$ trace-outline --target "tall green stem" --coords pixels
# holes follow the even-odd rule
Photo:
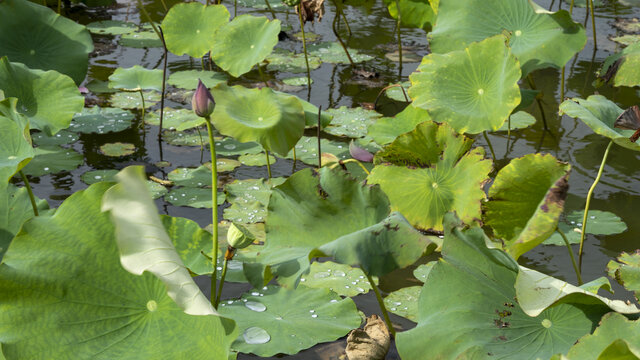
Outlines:
[[[306,45],[306,42],[304,26],[304,21],[302,15],[303,10],[302,6],[302,0],[299,5],[298,12],[301,30],[302,36],[303,47],[305,59],[307,74],[307,79],[308,81],[307,86],[310,87],[311,85],[310,70]]]
[[[142,108],[142,120],[144,121],[146,109],[146,106],[143,92],[141,91],[143,90],[139,90],[140,96],[141,96]]]
[[[493,160],[495,163],[496,159],[496,158],[494,150],[486,131],[483,131],[483,135],[486,141],[492,155]]]
[[[561,70],[561,88],[560,95],[561,93],[560,103],[564,101],[565,91],[565,70],[566,66],[563,66]]]
[[[570,11],[569,11],[572,16],[572,12],[574,7],[574,0],[571,0],[570,7]]]
[[[593,0],[589,0],[588,2],[590,7],[591,17],[592,22],[593,34],[594,50],[597,49],[597,45],[596,28],[595,20],[594,5]]]
[[[581,275],[580,269],[579,269],[575,259],[574,254],[572,250],[571,245],[568,240],[565,234],[557,227],[556,226],[556,231],[560,234],[566,246],[570,256],[574,270],[576,274],[578,282],[578,285],[582,285],[583,281]]]
[[[581,236],[579,250],[579,269],[581,272],[583,252],[583,248],[586,231],[586,227],[588,219],[588,213],[593,192],[601,177],[603,172],[610,149],[613,143],[613,140],[611,140],[608,145],[603,156],[601,164],[597,175],[595,179],[588,192],[585,207],[581,232]]]
[[[270,181],[272,176],[271,169],[269,155],[269,151],[267,150],[265,150],[266,155],[266,159],[268,174],[268,178]]]
[[[222,291],[228,268],[228,262],[232,259],[235,254],[236,249],[229,246],[225,254],[225,257],[219,286],[217,296],[215,303],[215,307],[218,308],[217,307],[220,302]]]
[[[377,300],[380,306],[386,324],[388,328],[391,335],[395,337],[396,333],[394,328],[390,320],[389,315],[379,291],[378,287],[375,284],[373,279],[370,275],[365,273],[370,284],[370,285],[374,291]]]
[[[217,186],[217,164],[215,148],[215,144],[213,136],[213,131],[210,117],[208,116],[204,119],[206,119],[210,148],[212,169],[212,234],[213,238],[212,259],[213,268],[211,282],[211,302],[215,309],[217,307],[216,298],[217,300],[216,291],[217,269],[217,255],[219,246],[218,243],[218,223]]]
[[[546,116],[544,112],[544,108],[543,107],[540,99],[536,95],[536,102],[538,106],[539,110],[541,114],[541,117],[543,121],[544,128],[545,130],[549,130],[546,119]],[[533,79],[530,73],[527,77],[527,79],[532,90],[537,90]]]
[[[33,210],[35,216],[39,216],[39,212],[37,206],[33,192],[29,182],[26,176],[21,169],[20,171],[19,169],[19,173],[24,183],[28,193]]]
[[[397,33],[399,57],[399,76],[401,76],[402,72],[402,62],[403,64],[402,58],[403,54],[402,54],[401,31],[401,14],[400,9],[399,2],[400,1],[396,0],[397,16]]]

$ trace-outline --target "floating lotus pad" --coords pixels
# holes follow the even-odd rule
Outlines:
[[[177,168],[171,171],[167,176],[168,180],[173,181],[177,186],[194,187],[211,187],[211,164],[206,162],[206,165],[200,166],[197,168]],[[241,165],[239,161],[231,159],[217,158],[217,172],[225,172],[232,171]]]
[[[212,5],[208,6],[200,3],[195,2],[193,3],[180,3],[173,6],[167,13],[162,22],[162,26],[168,50],[179,56],[186,54],[192,57],[201,58],[214,47],[216,33],[218,29],[229,22],[230,14],[224,5]]]
[[[533,354],[537,357],[548,358],[557,353],[564,353],[582,336],[589,333],[600,318],[608,309],[600,305],[572,304],[560,304],[545,310],[535,318],[526,314],[515,299],[516,293],[514,287],[519,270],[518,264],[501,250],[487,248],[485,244],[486,236],[480,228],[474,227],[465,231],[454,215],[448,214],[444,221],[445,237],[442,250],[443,258],[434,265],[423,287],[423,291],[418,302],[418,324],[416,328],[398,334],[396,340],[400,357],[408,359],[423,358],[425,349],[429,349],[429,356],[446,359],[484,357],[488,352],[497,358],[517,358],[523,354]]]
[[[102,107],[97,106],[90,108],[84,108],[81,113],[75,114],[68,130],[81,133],[95,133],[102,134],[112,132],[119,132],[127,129],[131,127],[134,114],[129,111],[117,108]]]
[[[247,14],[233,18],[235,19],[222,26],[214,39],[211,49],[211,56],[215,63],[234,77],[238,77],[251,70],[253,66],[263,61],[272,51],[278,41],[278,34],[280,31],[280,20],[274,20],[270,21],[265,17],[257,17]],[[213,97],[218,101],[217,96]]]
[[[223,301],[218,309],[221,314],[235,320],[239,329],[240,335],[232,345],[233,350],[246,353],[253,353],[259,356],[266,357],[281,353],[288,354],[295,354],[318,343],[336,340],[360,325],[361,320],[354,302],[349,298],[344,299],[326,289],[312,289],[301,286],[294,291],[272,286],[268,286],[261,290],[245,294],[238,300]]]
[[[4,97],[18,97],[17,110],[29,119],[30,128],[42,130],[49,135],[53,135],[59,131],[68,127],[74,114],[81,111],[84,105],[84,99],[72,79],[55,71],[49,71],[33,70],[20,63],[10,63],[6,57],[1,57],[0,62],[0,91],[4,91]]]
[[[552,235],[557,226],[558,220],[563,211],[568,189],[568,179],[571,165],[559,161],[551,155],[531,154],[515,159],[499,171],[488,193],[489,201],[484,204],[484,222],[492,228],[495,236],[502,240],[504,250],[516,260],[519,256],[535,247]]]
[[[402,102],[410,102],[411,100],[408,94],[408,90],[411,85],[409,81],[398,84],[402,87],[394,86],[396,87],[391,87],[385,90],[385,95],[391,99]]]
[[[350,266],[329,261],[321,262],[315,262],[311,263],[309,273],[300,278],[300,283],[306,287],[312,288],[327,289],[345,297],[351,297],[369,292],[371,290],[371,286],[362,270],[358,268],[354,268]],[[374,279],[377,286],[378,280]]]
[[[384,145],[391,143],[400,135],[413,130],[420,123],[431,120],[431,118],[427,111],[410,105],[408,105],[403,111],[395,115],[395,117],[384,117],[379,119],[368,128],[367,135],[371,137],[377,144]]]
[[[305,58],[303,53],[294,53],[277,47],[272,53],[267,56],[265,60],[268,62],[267,66],[267,70],[274,71],[296,73],[304,73],[307,71]],[[309,56],[308,53],[309,69],[314,70],[320,67],[322,63],[322,58],[315,56]]]
[[[354,108],[347,108],[345,105],[337,109],[328,109],[325,113],[333,116],[331,124],[324,129],[327,133],[338,136],[346,136],[356,138],[363,137],[367,134],[367,130],[378,118],[382,117],[382,115],[373,110],[367,110],[360,107]]]
[[[53,146],[70,144],[75,142],[79,140],[79,136],[77,133],[66,130],[61,130],[53,136],[48,136],[42,132],[36,132],[31,135],[33,142],[39,146]]]
[[[163,128],[171,130],[182,131],[201,126],[205,124],[204,118],[198,117],[193,111],[185,109],[176,109],[165,107],[164,109],[163,124]],[[145,122],[149,124],[159,126],[160,124],[160,110],[156,110],[145,117]],[[198,140],[198,146],[199,144],[199,138]]]
[[[11,61],[24,64],[27,68],[45,70],[53,70],[71,77],[78,86],[85,78],[88,66],[88,55],[94,48],[91,36],[85,27],[63,16],[57,14],[48,8],[29,1],[17,0],[5,0],[0,5],[0,36],[3,40],[0,44],[0,57],[8,56]],[[58,94],[57,99],[63,98],[68,101],[67,95]],[[4,79],[0,79],[0,84],[5,82]],[[27,97],[19,98],[25,101]],[[55,85],[50,89],[56,89]]]
[[[108,170],[94,170],[86,172],[81,175],[81,180],[85,183],[89,185],[100,182],[115,182],[116,180],[115,176],[120,171],[116,170],[110,169]],[[169,192],[163,185],[150,180],[146,181],[147,188],[151,195],[154,200],[159,198],[163,196]]]
[[[295,146],[296,152],[296,160],[301,161],[308,165],[318,165],[318,154],[317,137],[309,137],[303,136]],[[322,153],[329,153],[335,155],[341,160],[350,159],[349,148],[348,144],[321,138],[321,149]],[[286,155],[286,159],[293,159],[293,150]]]
[[[599,76],[604,78],[611,67],[617,67],[612,77],[614,86],[627,86],[632,87],[640,85],[640,71],[637,70],[640,65],[640,45],[634,42],[620,52],[612,55],[606,58],[602,66]]]
[[[424,283],[427,279],[433,267],[433,266],[438,262],[434,261],[427,262],[429,263],[419,265],[415,270],[414,268],[413,274],[418,280]]]
[[[100,151],[103,155],[111,157],[121,157],[130,155],[134,154],[136,148],[134,144],[128,143],[117,142],[115,143],[107,143],[100,146]]]
[[[627,230],[627,226],[618,216],[611,212],[596,210],[590,210],[588,222],[585,231],[586,234],[601,235],[610,235],[622,233]],[[558,227],[564,233],[571,244],[576,244],[580,243],[580,232],[582,231],[583,211],[574,211],[568,215],[564,222],[559,222]],[[542,244],[565,246],[564,241],[559,234],[555,233]]]
[[[84,161],[83,155],[73,149],[56,146],[42,146],[35,149],[35,156],[27,166],[22,170],[25,174],[33,176],[42,176],[48,174],[53,174],[65,171],[70,171],[80,166]]]
[[[130,68],[117,68],[112,75],[109,76],[109,87],[112,88],[128,91],[152,90],[161,91],[162,89],[162,70],[158,69],[153,70],[144,68],[138,65],[136,65]]]
[[[279,95],[269,88],[255,89],[248,89],[241,86],[228,87],[224,84],[220,84],[212,90],[213,95],[216,100],[216,106],[212,118],[213,124],[221,134],[230,136],[242,142],[248,142],[253,141],[259,143],[266,150],[275,152],[284,156],[295,145],[302,135],[305,125],[305,115],[303,107],[296,97]]]
[[[129,22],[114,20],[104,20],[92,22],[87,25],[87,29],[92,33],[104,35],[120,35],[129,33],[133,32],[137,30],[136,24]]]
[[[526,112],[522,111],[518,111],[510,115],[508,119],[497,131],[501,131],[518,130],[527,128],[535,124],[536,120],[532,115]]]
[[[241,155],[238,159],[243,165],[250,166],[267,166],[266,155],[267,154],[261,153],[258,154],[249,154]],[[270,164],[274,164],[276,162],[276,158],[270,155],[269,156],[269,160]]]
[[[584,27],[572,21],[570,14],[564,10],[552,13],[542,9],[529,0],[502,1],[498,0],[456,0],[452,1],[443,1],[439,6],[436,25],[428,37],[431,51],[441,54],[464,49],[473,43],[501,33],[505,30],[511,33],[509,43],[513,53],[519,60],[523,76],[537,69],[552,67],[559,68],[565,65],[575,54],[583,49],[587,41]],[[484,60],[491,63],[496,60]]]
[[[272,178],[270,181],[259,179],[235,180],[234,182],[225,185],[225,191],[227,195],[227,201],[233,205],[224,210],[224,218],[239,223],[252,223],[264,221],[267,215],[267,207],[272,190],[272,188],[281,184],[286,180],[283,178]]]
[[[263,151],[262,147],[256,142],[240,142],[230,137],[227,137],[221,140],[215,140],[216,154],[226,156],[236,155],[251,154],[255,154],[259,153]]]
[[[561,102],[559,109],[561,114],[566,114],[572,117],[580,119],[596,133],[612,140],[617,144],[628,149],[640,151],[640,144],[631,142],[628,138],[635,132],[632,130],[625,130],[614,128],[615,119],[624,111],[614,103],[603,96],[599,95],[591,95],[587,99],[575,98]]]
[[[623,36],[610,37],[610,41],[611,40],[624,46],[629,46],[637,43],[640,42],[640,35],[621,35]],[[616,54],[612,55],[611,56],[611,57],[616,56]],[[605,58],[605,63],[607,63],[606,59]]]
[[[322,62],[340,64],[350,64],[349,60],[342,46],[337,42],[322,42],[322,43],[307,45],[308,54],[312,56],[320,58]],[[371,60],[375,57],[365,54],[360,53],[357,49],[348,48],[349,53],[354,63],[359,63]]]
[[[418,313],[418,300],[423,286],[410,286],[392,292],[385,297],[384,300],[385,307],[391,312],[397,315],[408,319],[417,323]]]
[[[482,185],[487,181],[493,162],[484,159],[484,151],[481,147],[470,150],[473,140],[458,134],[448,124],[438,124],[431,122],[424,122],[408,133],[401,135],[391,144],[378,153],[374,161],[376,165],[368,178],[368,183],[379,184],[390,200],[392,210],[401,212],[413,226],[423,229],[442,230],[442,221],[445,213],[455,210],[464,222],[472,223],[481,218],[481,203],[485,196]]]
[[[198,84],[198,80],[201,80],[207,88],[211,88],[220,83],[225,82],[229,79],[226,74],[220,72],[193,70],[187,70],[185,71],[179,71],[171,74],[167,81],[168,84],[176,87],[191,90],[195,90]]]
[[[205,188],[182,187],[178,188],[173,188],[169,193],[164,196],[165,200],[175,206],[184,206],[196,208],[211,208],[212,198],[212,190]],[[217,205],[222,205],[225,200],[225,194],[221,192],[217,192]]]
[[[395,19],[398,19],[398,12],[400,12],[400,16],[401,24],[405,26],[423,29],[426,31],[430,31],[435,20],[439,4],[439,0],[424,1],[414,0],[400,0],[398,1],[387,1],[386,3],[390,16]]]
[[[463,51],[454,51],[444,55],[432,54],[425,56],[418,69],[410,77],[412,85],[409,91],[414,106],[428,110],[434,121],[448,123],[459,133],[477,133],[499,129],[521,100],[518,82],[521,75],[518,62],[505,44],[505,36],[499,35],[471,45]]]
[[[287,85],[294,86],[305,86],[310,84],[307,77],[305,76],[301,76],[299,77],[295,77],[282,79],[282,82]],[[311,84],[313,83],[313,79],[311,79]]]
[[[129,92],[117,92],[112,95],[109,100],[112,106],[116,108],[131,109],[142,109],[142,102],[140,94]],[[145,107],[149,108],[153,106],[162,99],[161,98],[160,94],[154,91],[144,91],[143,94],[145,102]]]
[[[194,131],[163,131],[163,135],[162,137],[163,141],[171,145],[178,146],[195,146],[208,145],[208,139],[206,131],[202,130],[200,132]]]
[[[264,0],[238,0],[238,4],[245,7],[250,7],[258,9],[267,9],[267,7]],[[286,3],[285,5],[281,0],[268,0],[269,4],[270,4],[271,8],[276,9],[287,7]]]
[[[214,315],[202,316],[187,315],[167,294],[166,285],[150,273],[135,276],[123,269],[115,239],[115,229],[108,215],[100,210],[103,193],[113,184],[101,183],[72,195],[59,207],[54,216],[39,217],[26,224],[16,241],[12,243],[0,266],[0,283],[5,291],[1,292],[2,304],[16,310],[0,312],[5,332],[11,332],[12,340],[3,342],[3,352],[8,357],[20,358],[31,357],[35,353],[46,353],[48,357],[63,358],[70,353],[92,356],[98,351],[104,357],[117,358],[135,348],[137,356],[147,358],[172,357],[188,356],[201,359],[226,359],[229,345],[236,335],[232,322]],[[50,291],[64,286],[73,288],[63,296]],[[179,339],[167,335],[176,332],[187,336]],[[80,229],[76,224],[90,222],[92,226]],[[64,333],[69,342],[60,342],[60,333]],[[73,249],[73,252],[60,253],[60,249]],[[71,327],[67,324],[83,324]]]
[[[611,260],[607,266],[607,272],[609,276],[615,279],[628,290],[635,292],[636,299],[640,298],[640,252],[636,251],[635,253],[621,253],[619,257],[616,260],[618,261]]]
[[[319,108],[311,103],[300,98],[299,97],[282,92],[276,91],[277,94],[287,97],[292,97],[296,99],[301,103],[305,113],[305,122],[307,128],[317,128],[318,124],[318,120]],[[333,118],[333,116],[329,114],[324,110],[320,115],[321,128],[324,128],[330,124]]]
[[[142,31],[124,34],[120,37],[119,43],[121,46],[139,48],[162,47],[162,42],[158,36],[154,31],[148,30],[146,31]]]

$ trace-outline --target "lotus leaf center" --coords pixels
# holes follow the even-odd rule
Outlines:
[[[478,89],[478,91],[477,91],[479,95],[483,95],[484,94],[484,90],[482,89]]]
[[[251,49],[255,49],[253,48],[256,46],[252,45],[250,47]]]
[[[29,53],[31,54],[29,55],[35,55],[36,51],[35,53],[35,50],[31,49]]]
[[[200,33],[200,29],[199,29],[195,31],[197,32],[195,33],[199,34]]]
[[[146,306],[149,311],[152,312],[156,311],[158,306],[156,301],[152,300],[151,300],[147,302]]]
[[[13,160],[17,158],[16,156],[10,156],[9,155],[8,160]]]
[[[263,121],[263,117],[259,117],[258,120],[259,121]]]
[[[434,189],[438,188],[438,184],[435,182],[434,181],[431,185],[433,189],[434,187]]]
[[[515,30],[515,36],[521,36],[522,34],[521,30],[517,30],[516,32]]]
[[[544,319],[541,323],[545,328],[550,328],[552,326],[552,322],[548,319]]]

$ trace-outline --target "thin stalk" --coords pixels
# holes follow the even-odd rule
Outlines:
[[[488,135],[487,135],[486,131],[483,131],[483,135],[486,141],[492,155],[493,160],[495,163],[496,159],[496,158],[494,150],[492,144],[489,139]]]
[[[269,155],[269,151],[267,150],[265,150],[266,155],[266,159],[268,174],[268,178],[270,181],[272,176],[271,169]]]
[[[196,129],[198,133],[200,141],[200,149],[202,153],[204,149],[204,147],[203,140],[201,132],[199,126],[197,126]]]
[[[546,119],[546,116],[543,109],[542,104],[539,98],[536,95],[536,101],[540,111],[543,122],[544,128],[545,130],[549,130]],[[530,86],[533,90],[537,90],[537,89],[530,73],[527,77]]]
[[[160,0],[161,3],[166,13],[167,11],[168,13],[168,8],[164,0]]]
[[[352,32],[346,16],[342,10],[341,12],[342,20],[344,21],[347,31],[350,37],[351,35],[352,37]]]
[[[564,101],[565,91],[565,66],[563,66],[561,72],[561,87],[560,91],[561,95],[560,103]]]
[[[167,65],[168,51],[162,29],[159,25],[158,30],[159,28],[160,38],[162,42],[164,50],[163,76],[162,85],[160,117],[160,126],[159,130],[158,137],[161,141],[162,137],[163,121],[164,107],[165,97],[166,85]],[[164,0],[163,3],[164,5]]]
[[[237,15],[237,0],[234,0],[234,19]]]
[[[292,175],[295,172],[296,168],[296,159],[297,161],[296,155],[296,151],[295,146],[294,144],[293,151],[293,158]]]
[[[205,68],[204,59],[204,55],[201,59],[201,67],[202,71],[206,71]]]
[[[225,257],[222,270],[220,283],[219,286],[215,303],[215,307],[217,308],[218,304],[219,304],[226,275],[228,268],[228,262],[232,259],[235,254],[236,249],[230,246],[229,246],[225,254]]]
[[[258,71],[262,81],[263,81],[266,87],[270,87],[269,86],[266,79],[265,74],[264,74],[260,65],[261,64],[257,64]]]
[[[508,141],[510,139],[511,127],[511,114],[508,118],[507,123],[508,121],[508,128],[507,137]]]
[[[336,38],[337,38],[346,54],[351,66],[354,67],[355,65],[349,53],[347,48],[339,34],[336,27],[340,14],[340,9],[334,1],[334,5],[336,5],[336,12],[332,25],[332,29]]]
[[[160,39],[161,37],[161,35],[159,30],[155,24],[152,20],[150,16],[146,10],[142,2],[142,0],[138,0],[138,6],[140,10],[146,18],[147,20],[151,25],[154,31],[157,35]]]
[[[581,232],[581,236],[579,250],[579,270],[581,270],[583,253],[583,248],[586,231],[586,227],[588,218],[588,213],[593,192],[601,177],[603,172],[610,149],[613,143],[613,140],[611,140],[608,145],[603,156],[601,164],[597,175],[595,179],[588,192],[585,207]]]
[[[390,334],[394,337],[395,337],[396,333],[391,322],[386,308],[377,286],[375,284],[372,277],[368,274],[365,273],[370,284],[370,285],[374,291],[377,300],[380,306],[386,324],[389,330]]]
[[[402,70],[402,55],[401,30],[401,14],[400,9],[399,2],[400,1],[396,0],[397,14],[397,33],[399,57],[399,75],[401,78]]]
[[[264,0],[266,5],[272,16],[272,19],[276,19],[276,17],[275,13],[271,7],[269,2],[268,0]],[[220,1],[222,0],[218,0]]]
[[[577,264],[570,244],[565,234],[557,227],[556,226],[556,231],[560,234],[566,246],[570,256],[574,270],[576,274],[578,282],[578,286],[583,284],[583,282],[580,271]]]
[[[370,173],[362,163],[356,159],[349,159],[341,161],[342,164],[345,164],[350,162],[354,162],[358,164],[367,175],[370,175]]]
[[[304,26],[304,21],[302,15],[303,10],[302,5],[302,0],[299,5],[298,12],[302,36],[303,47],[305,59],[307,74],[307,79],[308,81],[307,86],[310,87],[311,85],[310,70],[306,45],[306,42]],[[295,152],[295,147],[294,150]]]
[[[218,224],[217,187],[217,165],[215,147],[215,143],[213,137],[213,131],[210,117],[208,116],[204,119],[206,119],[210,148],[212,169],[212,235],[213,239],[212,258],[213,270],[211,280],[211,303],[217,310],[216,295],[217,265],[217,254],[219,246],[218,241]]]
[[[570,6],[570,10],[569,11],[572,16],[572,12],[574,7],[574,0],[571,0]]]
[[[58,0],[57,5],[57,14],[60,15],[61,13],[61,0]]]
[[[39,216],[39,212],[37,206],[33,192],[29,182],[25,174],[24,174],[22,170],[19,170],[19,173],[24,183],[28,193],[32,207],[35,216]]]
[[[321,151],[321,138],[320,134],[321,130],[321,114],[322,108],[320,105],[318,113],[317,134],[317,142],[318,152],[317,150],[318,158],[318,169],[322,168]]]
[[[590,7],[591,17],[593,32],[593,38],[594,46],[594,50],[597,49],[597,45],[596,28],[594,10],[594,5],[593,0],[589,0],[588,2]]]
[[[142,120],[144,121],[146,110],[146,106],[143,91],[142,93],[142,88],[139,92],[141,97],[142,107]]]

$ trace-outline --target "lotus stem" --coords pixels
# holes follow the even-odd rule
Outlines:
[[[310,87],[311,85],[310,68],[308,60],[307,48],[306,47],[306,42],[304,26],[304,21],[302,15],[303,10],[302,6],[302,0],[299,5],[298,12],[300,24],[302,35],[303,48],[305,59],[307,74],[307,79],[308,81],[307,86]],[[294,149],[294,158],[295,156],[295,147]],[[295,157],[294,160],[295,162]]]
[[[321,116],[322,108],[320,105],[318,112],[317,133],[317,144],[318,152],[317,150],[318,160],[318,168],[319,170],[322,166],[321,153]]]
[[[272,16],[272,19],[276,19],[276,17],[275,13],[271,7],[269,2],[268,0],[264,0],[266,5]]]
[[[365,274],[376,296],[376,298],[380,306],[386,324],[391,335],[395,337],[396,333],[390,320],[389,315],[379,291],[378,287],[375,284],[372,277],[367,273]]]
[[[292,175],[295,172],[296,168],[296,151],[295,146],[294,144],[293,151],[293,158]]]
[[[146,106],[143,91],[142,93],[142,89],[140,89],[139,92],[141,97],[142,109],[142,120],[144,121],[146,110]]]
[[[204,147],[202,135],[199,127],[200,126],[196,127],[196,129],[198,133],[200,141],[200,145],[201,153],[204,149]]]
[[[536,95],[536,101],[543,121],[544,129],[548,131],[549,130],[546,119],[546,116],[543,109],[542,104],[539,98]],[[531,88],[531,89],[536,90],[538,90],[537,89],[530,73],[527,77],[527,79]]]
[[[593,34],[594,50],[597,49],[597,45],[596,26],[595,22],[594,5],[593,0],[588,0],[588,6],[590,7],[592,26],[593,30]]]
[[[35,199],[31,186],[26,176],[21,169],[20,171],[19,169],[19,173],[24,183],[28,193],[32,207],[35,216],[39,216],[39,213]]]
[[[234,0],[234,19],[237,15],[237,0]]]
[[[565,70],[566,66],[563,66],[561,70],[561,84],[560,95],[561,93],[560,104],[563,100],[564,102],[565,90]]]
[[[579,250],[579,270],[581,271],[582,264],[583,250],[584,241],[586,233],[586,227],[588,219],[588,214],[590,203],[594,190],[600,179],[602,175],[606,161],[608,157],[609,151],[613,143],[613,140],[611,140],[608,145],[603,156],[601,164],[596,177],[588,192],[585,207],[582,226],[581,231],[581,236]]]
[[[211,281],[211,304],[217,309],[216,283],[217,277],[217,269],[218,237],[218,224],[217,187],[217,166],[215,144],[213,137],[213,131],[210,116],[205,117],[207,127],[209,140],[211,157],[212,177],[212,234],[213,238],[212,259],[213,267]]]
[[[489,148],[494,162],[496,162],[496,158],[494,150],[491,142],[488,136],[486,131],[483,131],[483,135],[486,141]]]
[[[268,174],[268,178],[270,181],[272,176],[271,169],[269,155],[269,151],[267,150],[265,150],[266,155],[266,159]]]
[[[168,13],[168,8],[166,4],[165,0],[160,0],[161,3],[166,13],[167,11]]]
[[[161,101],[160,118],[160,126],[158,136],[159,140],[163,139],[162,138],[163,121],[164,109],[165,95],[166,87],[166,79],[167,65],[168,51],[162,29],[159,25],[158,29],[160,34],[160,38],[162,42],[164,50],[163,76],[162,85]],[[164,5],[164,0],[163,3]]]
[[[265,86],[265,87],[269,87],[269,86],[266,79],[264,72],[263,72],[261,67],[260,64],[257,64],[258,71],[261,78]]]
[[[566,246],[570,256],[574,270],[576,274],[578,282],[578,286],[583,284],[583,282],[580,271],[577,264],[570,244],[565,234],[557,227],[556,226],[556,231],[559,233],[563,240]]]
[[[400,87],[402,91],[405,98],[406,102],[410,102],[409,98],[402,84],[394,84],[387,86],[382,89],[381,90],[378,94],[374,102],[374,111],[377,107],[377,104],[379,99],[384,92],[389,89],[395,87]]]
[[[511,128],[511,115],[510,115],[507,120],[508,128],[507,137],[508,142],[510,138]]]
[[[342,10],[341,11],[341,16],[345,24],[347,31],[350,37],[351,35],[352,37],[352,32],[346,16]]]
[[[233,259],[236,249],[230,246],[226,250],[220,282],[215,303],[215,308],[217,308],[220,302],[220,300],[225,279],[228,268],[228,262]]]
[[[57,12],[59,16],[61,13],[61,0],[58,0],[57,5]],[[46,2],[46,0],[45,0],[45,4]]]
[[[572,16],[572,12],[574,7],[574,0],[571,0],[570,6],[570,10],[569,11]]]
[[[355,65],[349,53],[347,48],[339,34],[336,26],[339,19],[340,14],[341,10],[340,9],[337,5],[335,0],[334,0],[334,4],[336,7],[336,12],[332,25],[332,29],[336,38],[337,38],[346,54],[351,66],[354,67]]]
[[[370,173],[362,163],[356,159],[346,159],[348,160],[341,161],[341,165],[348,163],[353,162],[357,163],[367,175],[370,175]]]
[[[138,0],[138,7],[143,14],[146,18],[146,19],[151,25],[154,31],[157,35],[161,39],[161,35],[159,30],[155,24],[146,10],[143,3],[142,4],[142,0]]]
[[[402,73],[402,53],[401,32],[401,15],[399,2],[400,1],[396,0],[397,14],[397,33],[399,57],[399,77],[401,77]]]

